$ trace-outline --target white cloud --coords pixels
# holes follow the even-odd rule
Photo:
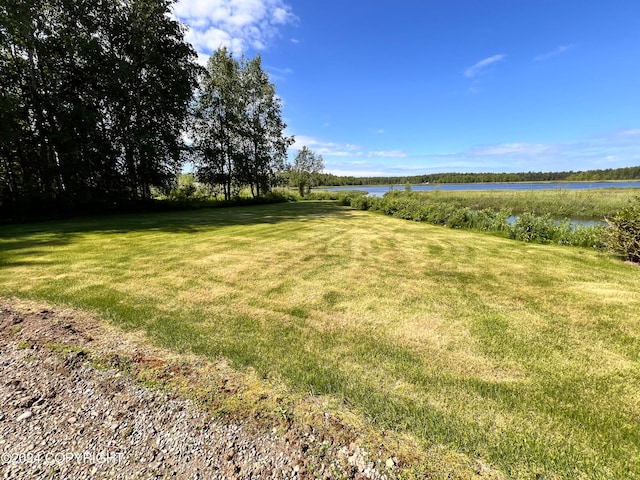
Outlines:
[[[508,143],[474,147],[465,151],[444,155],[426,155],[414,160],[429,167],[429,171],[512,172],[535,171],[551,171],[588,170],[604,168],[619,168],[640,164],[640,129],[633,129],[617,133],[571,142],[543,143]]]
[[[196,60],[199,65],[207,67],[206,66],[210,57],[210,55],[201,53],[198,52],[197,54],[197,58]]]
[[[640,129],[632,129],[628,130],[624,130],[618,133],[617,136],[622,137],[631,137],[640,136]]]
[[[562,45],[547,53],[539,55],[534,58],[535,61],[542,61],[561,54],[566,52],[576,47],[573,45]]]
[[[486,73],[490,66],[496,63],[501,61],[506,58],[506,54],[498,54],[481,60],[472,66],[465,70],[464,75],[469,78],[472,78],[478,75]]]
[[[375,151],[367,152],[366,156],[370,158],[382,157],[383,158],[404,158],[407,156],[406,153],[400,150],[393,150],[391,151]]]
[[[407,156],[406,153],[400,150],[376,151],[367,151],[360,146],[354,144],[330,142],[316,139],[312,137],[301,135],[296,135],[294,144],[290,148],[291,151],[299,151],[304,146],[323,156],[334,157],[369,158],[403,158]]]
[[[269,65],[265,65],[264,67],[269,74],[269,76],[272,81],[276,80],[280,81],[285,79],[294,73],[291,68],[284,68],[276,67]]]
[[[291,9],[283,0],[179,0],[174,6],[173,10],[174,16],[189,27],[186,37],[187,41],[191,42],[199,54],[208,55],[222,46],[227,46],[234,54],[241,54],[250,49],[263,50],[276,37],[281,26],[297,21]]]
[[[291,151],[300,151],[304,145],[316,153],[325,156],[338,156],[342,157],[351,156],[358,156],[362,155],[358,146],[351,144],[344,144],[325,141],[302,135],[296,135],[294,144],[290,148]]]
[[[469,154],[481,156],[490,156],[513,155],[526,156],[537,155],[551,150],[552,149],[551,145],[539,144],[515,143],[510,143],[506,144],[501,144],[485,147],[477,147],[469,151]]]
[[[353,145],[318,141],[310,137],[298,137],[299,147],[306,145],[313,150],[329,157],[325,162],[327,172],[339,175],[368,176],[398,176],[450,172],[483,172],[572,171],[626,167],[640,164],[640,129],[633,128],[604,135],[571,142],[539,143],[518,142],[476,146],[456,152],[440,154],[408,154],[401,150],[368,151]]]

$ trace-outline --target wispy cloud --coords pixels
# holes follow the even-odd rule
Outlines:
[[[553,50],[535,57],[534,58],[535,61],[542,61],[562,54],[576,47],[573,45],[561,45]]]
[[[318,154],[329,157],[350,157],[354,159],[361,158],[403,158],[408,155],[402,150],[381,150],[375,151],[366,149],[354,144],[331,142],[317,139],[312,137],[301,135],[295,135],[295,142],[289,149],[295,152],[300,150],[304,146],[306,146]]]
[[[390,151],[371,151],[366,153],[367,158],[404,158],[408,156],[404,151],[400,150],[392,150]]]
[[[640,137],[640,129],[628,129],[630,130],[625,130],[618,132],[617,136],[622,137]]]
[[[358,145],[332,142],[316,139],[312,137],[301,135],[296,135],[294,144],[289,149],[293,151],[299,151],[304,146],[306,146],[318,154],[325,156],[335,156],[344,157],[351,156],[358,157],[360,148]]]
[[[487,72],[491,66],[505,59],[507,55],[503,54],[498,54],[481,60],[472,66],[465,70],[464,75],[469,78],[472,78]]]
[[[618,168],[640,164],[640,129],[632,129],[573,142],[541,143],[506,143],[473,147],[465,151],[444,155],[426,155],[416,162],[422,161],[429,171],[462,171],[479,172],[486,171],[501,172],[586,170],[606,168]]]
[[[250,49],[263,50],[278,34],[282,26],[297,20],[290,7],[282,0],[180,0],[174,5],[173,12],[175,17],[189,26],[185,39],[190,42],[201,56],[200,60],[224,45],[236,54],[241,54]]]
[[[270,80],[276,80],[280,81],[284,80],[290,76],[295,72],[290,68],[282,68],[269,65],[265,65],[265,68],[269,74]]]
[[[470,150],[469,154],[480,156],[493,156],[516,155],[527,156],[536,155],[547,152],[551,149],[551,145],[539,144],[517,143],[507,143],[505,144],[498,144],[490,146],[481,147],[477,147]]]
[[[461,151],[441,154],[419,153],[408,154],[401,150],[369,151],[354,146],[317,141],[307,137],[297,138],[305,144],[313,150],[326,156],[325,163],[327,171],[339,175],[368,176],[396,176],[451,172],[515,172],[538,171],[571,171],[627,167],[640,164],[640,129],[632,128],[572,142],[539,143],[517,142],[475,146]]]

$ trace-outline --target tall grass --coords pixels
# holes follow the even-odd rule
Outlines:
[[[514,242],[504,238],[456,229],[445,229],[337,206],[328,202],[296,202],[262,206],[98,218],[0,227],[0,294],[37,299],[91,309],[123,328],[145,331],[154,340],[176,350],[191,351],[210,358],[227,357],[237,369],[251,367],[266,378],[301,393],[329,395],[374,426],[396,430],[415,440],[425,461],[414,469],[434,478],[508,477],[513,478],[640,478],[640,402],[640,292],[637,268],[590,250]]]
[[[476,191],[472,190],[460,191],[437,190],[425,192],[413,192],[393,191],[384,196],[412,198],[421,203],[442,204],[450,205],[460,208],[469,208],[475,210],[489,209],[494,211],[509,210],[514,214],[531,213],[538,216],[549,214],[553,218],[594,219],[601,220],[614,214],[623,208],[629,206],[640,193],[640,189],[628,188],[608,188],[604,189],[583,189],[513,190],[490,190]]]
[[[509,210],[494,211],[490,209],[474,210],[467,207],[458,207],[448,204],[436,204],[422,203],[410,198],[387,198],[381,199],[366,197],[351,200],[352,208],[363,210],[376,210],[398,218],[446,226],[452,228],[460,228],[492,232],[527,242],[547,243],[604,249],[609,235],[606,227],[598,225],[589,226],[573,225],[569,220],[557,221],[549,215],[537,216],[530,213],[525,213],[514,218]]]
[[[590,192],[568,193],[549,191],[528,191],[504,192],[498,191],[476,192],[447,192],[442,196],[440,191],[429,192],[391,191],[381,198],[371,197],[358,197],[350,199],[352,208],[363,210],[376,210],[400,218],[456,228],[467,228],[477,230],[495,232],[527,242],[549,243],[605,249],[611,236],[605,225],[573,225],[569,219],[580,219],[588,211],[592,213],[615,210],[633,198],[627,191],[616,197],[616,201],[591,205],[590,211],[584,204],[594,196]],[[568,215],[562,220],[558,220],[560,213]]]

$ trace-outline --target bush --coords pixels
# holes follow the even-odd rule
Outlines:
[[[609,228],[605,226],[573,226],[568,229],[568,231],[563,231],[561,235],[557,240],[557,243],[564,245],[594,248],[602,250],[606,247],[607,241],[607,237],[609,234]]]
[[[353,209],[362,210],[368,210],[375,206],[375,198],[364,195],[360,195],[350,199],[350,205]]]
[[[517,218],[516,222],[512,225],[510,235],[513,238],[528,242],[549,243],[553,241],[558,235],[560,227],[556,223],[548,214],[541,217],[536,216],[532,213],[524,213]]]
[[[508,208],[497,211],[490,209],[474,209],[454,203],[434,203],[431,197],[411,192],[390,191],[381,197],[361,197],[351,200],[352,208],[364,210],[376,210],[398,218],[447,226],[451,228],[463,228],[507,234],[512,238],[527,242],[550,243],[603,249],[605,244],[609,228],[602,226],[574,226],[567,220],[559,222],[548,215],[538,216],[531,212],[520,215],[512,225],[509,221],[512,213]]]
[[[338,190],[332,191],[320,190],[316,190],[311,192],[304,198],[308,200],[335,200],[340,205],[345,206],[349,206],[352,198],[367,195],[367,191],[357,190]]]
[[[611,227],[608,240],[609,249],[615,254],[635,263],[640,263],[640,198],[639,203],[633,207],[624,208],[607,221]]]

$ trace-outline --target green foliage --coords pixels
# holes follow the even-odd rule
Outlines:
[[[289,188],[278,188],[273,190],[283,195],[290,201],[299,201],[303,200],[312,201],[333,201],[340,206],[349,206],[357,199],[363,198],[367,199],[367,192],[359,190],[328,191],[326,190],[314,190],[302,197],[299,192],[300,191]]]
[[[522,213],[517,219],[513,225],[510,232],[510,237],[527,242],[549,243],[555,239],[558,227],[553,219],[547,214],[543,216],[536,216],[530,213]]]
[[[286,150],[293,140],[282,133],[286,127],[281,117],[281,101],[275,93],[275,88],[262,68],[260,56],[250,60],[243,57],[239,62],[226,48],[219,48],[209,59],[206,71],[202,76],[193,107],[193,120],[190,125],[190,133],[193,140],[192,152],[198,178],[213,187],[220,186],[227,201],[237,194],[246,185],[254,197],[267,193],[274,185],[276,175],[285,170]]]
[[[391,191],[381,198],[363,197],[350,200],[352,208],[376,210],[395,217],[454,228],[460,228],[499,233],[525,242],[548,243],[596,248],[600,249],[604,247],[607,228],[600,226],[572,226],[569,221],[558,222],[549,214],[539,215],[529,212],[522,213],[511,223],[512,211],[507,208],[496,210],[489,208],[473,208],[465,206],[463,202],[446,200],[450,197],[438,198],[441,192],[428,192],[430,193]]]
[[[366,195],[359,195],[349,199],[350,201],[349,203],[352,208],[359,210],[367,210],[371,209],[374,205],[376,200],[375,197],[370,197]]]
[[[361,198],[367,195],[367,191],[351,190],[334,191],[318,190],[313,190],[304,197],[306,200],[331,200],[336,201],[338,205],[345,206],[351,205],[352,199]]]
[[[300,195],[302,197],[311,192],[311,190],[317,183],[318,174],[324,169],[324,163],[321,155],[316,154],[307,147],[303,146],[296,156],[293,165],[290,170],[290,178],[291,186],[297,187]]]
[[[607,220],[611,227],[608,242],[609,248],[616,254],[628,260],[636,263],[640,263],[640,197],[636,199],[636,204],[622,209],[613,216]]]
[[[191,197],[181,197],[179,188],[175,195],[159,199],[152,203],[148,204],[148,210],[158,212],[176,210],[195,210],[209,208],[217,208],[236,207],[277,203],[281,203],[296,200],[292,196],[277,190],[273,190],[259,197],[245,196],[237,196],[227,200],[222,197],[192,195]]]
[[[20,212],[62,209],[70,210],[88,205],[100,208],[139,199],[150,199],[151,186],[166,187],[180,170],[184,145],[181,137],[198,69],[193,48],[184,41],[184,29],[170,14],[171,0],[116,0],[105,2],[80,2],[76,0],[9,1],[0,8],[0,186],[0,211]]]
[[[467,207],[474,210],[490,209],[496,211],[504,209],[509,210],[515,215],[528,212],[540,216],[548,214],[555,218],[598,219],[602,220],[607,216],[611,216],[626,205],[638,194],[639,190],[632,188],[603,188],[601,189],[586,189],[506,190],[437,190],[406,193],[396,190],[385,195],[400,198],[413,198],[423,203],[440,203],[462,207]]]
[[[170,190],[166,196],[161,196],[158,198],[182,201],[195,200],[206,200],[215,197],[211,188],[197,181],[193,174],[189,173],[190,174],[182,174],[178,175],[175,187]]]

